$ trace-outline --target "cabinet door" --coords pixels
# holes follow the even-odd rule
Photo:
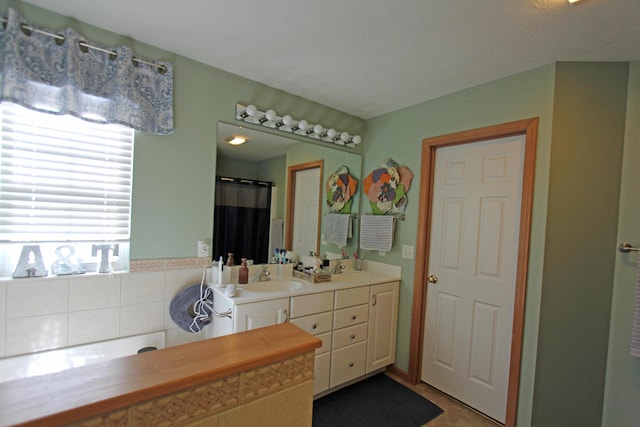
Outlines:
[[[314,375],[314,396],[329,389],[330,383],[330,359],[331,353],[327,352],[316,356],[315,355]]]
[[[338,349],[331,352],[331,368],[330,387],[335,387],[359,377],[365,374],[366,344],[364,341]]]
[[[289,298],[282,298],[280,299],[261,301],[252,303],[242,304],[236,306],[234,322],[234,332],[240,332],[250,330],[282,323],[288,320],[289,302]]]
[[[399,288],[399,281],[370,286],[370,308],[369,315],[367,349],[367,358],[366,373],[382,368],[395,362],[398,306]]]

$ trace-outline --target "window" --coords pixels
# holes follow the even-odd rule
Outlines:
[[[128,241],[130,233],[130,217],[134,130],[119,125],[91,123],[71,116],[60,116],[36,112],[14,104],[4,103],[0,105],[1,126],[0,131],[0,242],[83,242]]]

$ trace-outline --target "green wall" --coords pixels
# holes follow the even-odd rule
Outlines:
[[[129,45],[137,55],[151,59],[168,61],[174,64],[174,134],[166,136],[135,134],[130,253],[132,259],[191,257],[197,256],[197,241],[211,237],[213,228],[213,181],[215,176],[216,142],[216,126],[218,121],[233,123],[235,119],[235,103],[254,104],[262,109],[272,108],[276,111],[354,134],[364,134],[364,120],[308,100],[220,70],[183,57],[21,2],[0,0],[0,9],[5,10],[10,4],[30,23],[54,30],[72,27],[92,42],[106,46]],[[360,152],[362,144],[353,151]]]
[[[606,362],[616,234],[627,86],[627,63],[559,63],[526,72],[381,116],[369,121],[365,149],[363,175],[367,174],[383,158],[391,156],[399,163],[409,166],[419,177],[421,144],[423,138],[531,117],[540,117],[538,138],[522,364],[518,410],[518,426],[579,425],[600,425],[603,407],[605,366]],[[394,249],[384,257],[368,253],[369,258],[403,265],[403,278],[401,286],[397,365],[404,370],[408,365],[409,342],[414,266],[419,260],[401,259],[402,244],[415,244],[416,238],[419,187],[417,180],[410,190],[406,221],[397,223]]]
[[[616,259],[608,353],[603,420],[602,426],[636,427],[640,418],[640,359],[631,357],[629,349],[636,288],[638,254],[633,252],[626,254],[617,254]],[[638,193],[640,186],[640,120],[640,61],[631,63],[630,70],[622,176],[618,229],[616,243],[627,241],[637,246],[640,242],[640,198]]]
[[[628,63],[559,63],[556,68],[553,124],[545,251],[532,425],[538,426],[561,425],[600,426],[602,414],[615,250],[628,73]]]
[[[403,269],[400,298],[397,365],[402,369],[408,369],[410,327],[415,263],[424,261],[402,259],[401,254],[402,244],[415,245],[418,215],[421,143],[424,138],[539,116],[539,122],[530,252],[520,393],[518,412],[518,426],[528,425],[531,416],[536,357],[538,314],[540,307],[540,298],[548,184],[549,156],[551,145],[551,129],[553,109],[554,65],[548,65],[421,104],[381,116],[369,121],[366,137],[363,173],[364,177],[384,158],[390,156],[399,164],[408,166],[416,175],[408,194],[407,219],[397,222],[394,247],[384,258],[375,253],[367,254],[367,258],[400,265]],[[367,204],[363,202],[363,213],[369,213]]]
[[[241,178],[253,180],[259,180],[259,167],[257,162],[249,161],[218,155],[216,157],[216,175],[233,178]]]
[[[422,138],[538,116],[539,126],[521,378],[518,411],[518,425],[562,425],[557,421],[584,410],[591,416],[586,425],[599,424],[604,390],[604,425],[626,426],[639,418],[640,363],[627,354],[635,267],[632,258],[613,254],[621,157],[620,116],[625,104],[626,69],[622,64],[551,64],[364,121],[338,111],[151,46],[19,2],[0,0],[0,7],[15,6],[24,18],[35,24],[56,30],[71,26],[92,41],[105,45],[126,44],[142,57],[173,62],[175,75],[175,134],[165,137],[136,134],[132,220],[131,257],[135,259],[196,256],[196,240],[210,237],[212,230],[216,125],[218,121],[234,122],[234,107],[237,102],[273,109],[356,134],[364,134],[364,142],[355,151],[364,154],[362,168],[357,174],[360,182],[386,156],[411,169],[416,175],[408,194],[407,219],[397,223],[394,249],[385,256],[367,253],[367,258],[402,265],[397,364],[402,370],[408,367],[411,303],[415,261],[400,258],[402,244],[416,244],[421,144]],[[637,193],[640,128],[634,122],[640,112],[640,63],[631,65],[618,238],[640,244],[640,227],[636,225],[639,206]],[[603,378],[608,333],[610,337],[608,367],[605,385]],[[576,238],[585,248],[567,247],[566,237]],[[362,213],[369,213],[368,203],[363,203]],[[616,258],[612,299],[613,264]],[[333,172],[333,167],[325,166],[325,172]],[[608,312],[612,314],[610,334]],[[574,417],[568,425],[578,425]]]
[[[285,219],[285,206],[286,184],[286,173],[287,169],[286,164],[286,155],[282,155],[277,157],[260,162],[258,166],[258,179],[267,181],[274,182],[276,186],[276,205],[275,218]]]

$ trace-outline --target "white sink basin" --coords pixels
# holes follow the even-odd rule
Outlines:
[[[248,291],[257,292],[286,292],[293,291],[301,289],[307,285],[306,283],[300,281],[292,280],[274,280],[259,282],[254,282],[244,285],[244,290]]]

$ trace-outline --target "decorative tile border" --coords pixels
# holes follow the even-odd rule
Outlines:
[[[186,269],[210,267],[212,264],[211,258],[207,257],[195,257],[191,258],[180,258],[158,259],[152,259],[130,260],[129,272],[148,272],[172,270]]]
[[[207,257],[197,257],[193,258],[174,258],[166,260],[166,270],[179,270],[183,269],[200,268],[209,267],[213,264],[211,258]]]
[[[97,426],[120,427],[125,427],[130,425],[129,416],[129,412],[128,408],[123,410],[119,410],[104,414],[91,418],[72,424],[73,427],[93,427]]]
[[[209,420],[216,415],[258,399],[287,389],[304,382],[313,379],[314,365],[314,352],[307,353],[212,382],[170,394],[121,409],[80,421],[71,425],[78,427],[113,426],[186,426],[199,421]]]
[[[210,416],[239,405],[241,398],[240,393],[241,385],[240,374],[222,380],[196,387],[136,405],[131,410],[132,421],[134,425],[167,426],[172,426],[178,423],[189,421],[205,416]]]
[[[266,394],[270,394],[304,381],[313,378],[314,364],[314,353],[312,352],[278,362],[274,364],[252,370],[243,374],[244,376],[243,398],[245,402],[256,399]]]

